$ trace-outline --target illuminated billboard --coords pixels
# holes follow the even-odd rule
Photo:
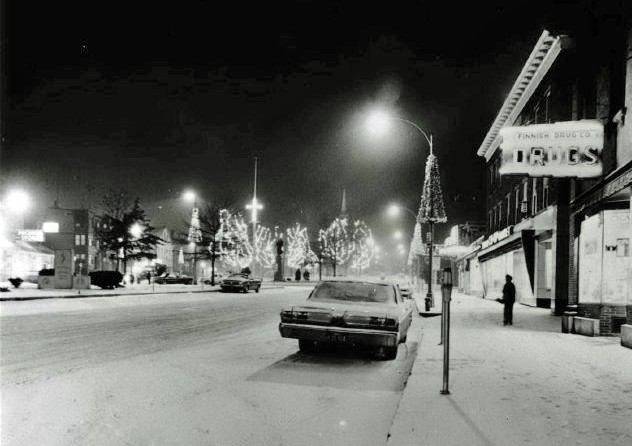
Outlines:
[[[512,127],[505,127],[500,130],[502,155],[501,166],[499,170],[500,175],[515,174],[524,174],[535,177],[541,176],[589,178],[602,176],[602,153],[604,142],[603,124],[596,120],[575,121]]]

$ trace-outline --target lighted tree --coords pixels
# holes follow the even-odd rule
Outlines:
[[[425,171],[425,175],[419,212],[416,220],[421,223],[428,223],[430,236],[429,241],[430,245],[429,254],[429,263],[427,285],[428,283],[428,298],[430,301],[430,306],[434,306],[432,290],[432,246],[434,235],[433,224],[438,223],[446,222],[447,219],[444,207],[441,188],[439,167],[437,158],[432,153],[428,156]]]
[[[424,249],[422,237],[422,231],[420,223],[416,223],[414,229],[413,237],[410,248],[409,252],[408,263],[409,266],[413,265],[413,260],[419,256],[424,254]]]
[[[286,241],[287,263],[291,268],[299,268],[307,264],[312,264],[318,261],[317,257],[310,247],[309,238],[307,231],[307,228],[303,227],[297,222],[294,227],[287,229],[286,233],[287,235]]]
[[[239,213],[232,213],[227,209],[220,210],[220,227],[216,237],[219,243],[219,247],[218,251],[223,262],[232,267],[240,269],[251,264],[252,258],[252,247],[248,235],[248,225]]]
[[[371,230],[365,222],[361,220],[356,220],[353,225],[352,242],[354,247],[351,259],[350,266],[360,273],[364,270],[369,267],[374,256],[374,242]]]
[[[425,170],[425,176],[422,193],[420,207],[417,219],[420,223],[442,223],[447,221],[443,200],[440,180],[440,176],[438,160],[434,154],[430,154],[427,159]]]
[[[345,218],[336,218],[327,229],[321,229],[319,232],[319,240],[321,247],[322,257],[330,261],[332,265],[334,278],[336,275],[337,267],[345,264],[350,259],[355,247],[352,241],[350,232],[348,226],[348,220]]]
[[[275,264],[274,241],[270,229],[261,225],[257,225],[255,233],[253,251],[253,257],[256,263],[264,268],[270,268]]]

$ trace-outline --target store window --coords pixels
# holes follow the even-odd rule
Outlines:
[[[521,204],[520,195],[520,188],[516,186],[515,191],[515,200],[514,207],[515,205],[514,212],[514,220],[515,224],[519,223],[520,219],[520,202]]]
[[[528,216],[528,181],[525,179],[523,182],[523,194],[522,199],[521,212],[525,218]]]
[[[628,257],[630,256],[629,245],[629,238],[618,238],[617,240],[616,249],[616,253],[617,257]]]
[[[511,225],[511,194],[507,194],[506,197],[506,213],[507,219],[506,223],[508,227],[509,226]]]
[[[531,199],[532,205],[532,215],[538,214],[537,213],[539,209],[538,206],[537,182],[537,178],[533,178],[532,181],[532,201]]]

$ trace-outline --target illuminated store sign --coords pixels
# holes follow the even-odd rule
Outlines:
[[[496,232],[491,235],[485,240],[481,244],[481,249],[485,249],[490,246],[512,235],[513,233],[513,225],[507,227],[502,230]]]
[[[526,174],[530,176],[575,177],[586,178],[600,176],[602,172],[602,163],[601,158],[604,142],[603,124],[595,120],[576,121],[513,127],[505,127],[500,130],[502,155],[502,161],[499,174]]]
[[[44,242],[44,231],[35,229],[26,229],[17,231],[18,239],[25,242]]]

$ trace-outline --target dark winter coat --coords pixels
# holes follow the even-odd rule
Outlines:
[[[504,286],[502,291],[503,295],[503,299],[504,303],[508,304],[512,304],[515,303],[515,297],[516,293],[515,286],[512,282],[506,282]]]

